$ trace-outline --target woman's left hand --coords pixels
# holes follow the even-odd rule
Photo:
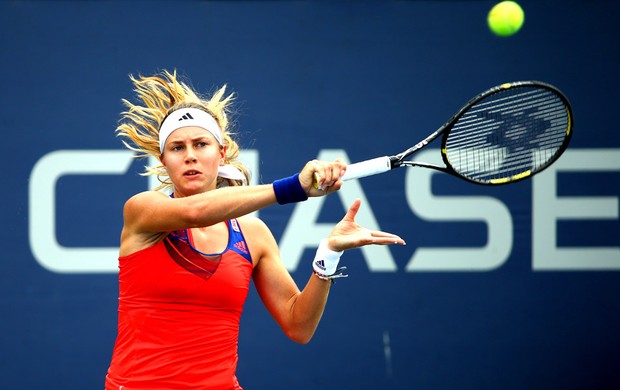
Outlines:
[[[343,219],[337,224],[331,232],[327,240],[328,249],[335,251],[341,251],[368,245],[386,245],[393,244],[406,245],[405,241],[398,236],[390,233],[375,230],[371,230],[359,225],[355,221],[356,215],[361,205],[361,201],[357,198],[350,207]]]

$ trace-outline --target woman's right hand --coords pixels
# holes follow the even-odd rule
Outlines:
[[[346,163],[341,159],[337,159],[332,162],[325,161],[313,160],[307,163],[299,174],[300,183],[309,197],[317,197],[332,193],[339,190],[343,183],[341,179],[346,170]]]

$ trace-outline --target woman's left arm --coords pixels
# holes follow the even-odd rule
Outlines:
[[[258,255],[258,260],[253,272],[253,279],[257,290],[266,307],[288,337],[296,342],[305,344],[310,341],[316,330],[321,318],[328,298],[331,282],[312,275],[301,292],[282,262],[278,247],[274,237],[264,223],[260,222],[252,227],[253,235],[252,245],[256,245],[253,256]],[[355,222],[355,217],[360,206],[360,201],[356,200],[350,208],[345,216],[334,228],[327,239],[325,245],[331,251],[341,251],[371,244],[383,245],[388,244],[406,244],[401,238],[393,234],[366,229]]]

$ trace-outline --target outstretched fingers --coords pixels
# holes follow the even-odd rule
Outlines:
[[[394,234],[381,231],[370,231],[371,244],[378,245],[388,245],[393,244],[402,245],[406,245],[406,242],[400,237]]]

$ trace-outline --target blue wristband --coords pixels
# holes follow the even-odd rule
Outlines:
[[[298,173],[292,176],[282,179],[277,180],[273,182],[273,186],[276,198],[279,204],[284,204],[297,202],[304,201],[308,199],[308,197],[299,180],[299,175]]]

